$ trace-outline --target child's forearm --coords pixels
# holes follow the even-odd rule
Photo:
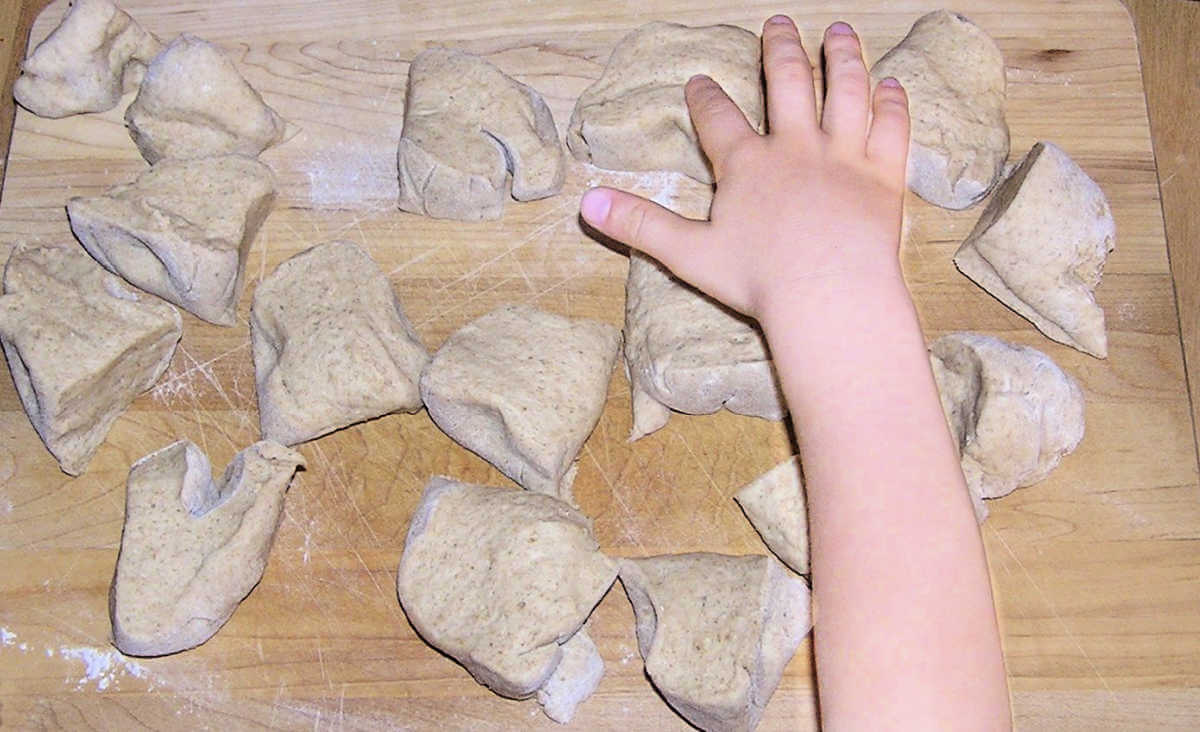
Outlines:
[[[920,328],[899,272],[856,284],[856,293],[810,291],[777,296],[760,315],[796,426],[807,488],[812,549],[816,653],[825,728],[881,729],[899,723],[921,729],[1000,729],[1009,725],[1007,687],[984,554],[955,450],[939,402]],[[818,322],[797,322],[806,313],[823,313]]]

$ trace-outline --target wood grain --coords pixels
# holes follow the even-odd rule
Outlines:
[[[254,86],[293,124],[290,140],[262,156],[280,175],[281,198],[254,246],[237,328],[219,329],[185,315],[185,339],[166,377],[120,419],[84,477],[72,480],[59,472],[32,430],[7,379],[0,380],[0,712],[0,725],[43,727],[458,729],[553,728],[533,703],[499,700],[414,636],[395,598],[394,575],[410,513],[429,474],[508,485],[497,472],[444,437],[424,414],[387,416],[301,446],[310,466],[293,484],[265,578],[216,637],[196,650],[160,659],[125,659],[108,644],[107,589],[120,539],[125,475],[132,460],[181,436],[197,441],[218,466],[258,436],[246,318],[254,285],[288,255],[323,240],[346,237],[364,245],[387,271],[421,337],[433,348],[462,323],[504,302],[523,301],[566,314],[621,322],[626,259],[580,232],[574,209],[584,187],[602,180],[646,193],[688,211],[703,206],[705,190],[675,176],[605,173],[573,162],[561,197],[510,206],[501,222],[464,226],[397,213],[393,153],[401,129],[406,60],[431,42],[444,41],[481,53],[544,93],[561,128],[578,93],[598,75],[612,45],[627,29],[652,19],[756,25],[777,8],[766,3],[693,4],[680,0],[602,5],[538,0],[524,5],[356,0],[339,3],[127,0],[125,7],[161,38],[188,30],[222,44]],[[1057,141],[1101,184],[1113,205],[1119,240],[1098,296],[1110,318],[1110,360],[1098,361],[1047,340],[956,272],[949,257],[979,212],[946,212],[910,199],[903,259],[927,331],[982,330],[1045,350],[1080,380],[1088,400],[1088,435],[1046,482],[993,502],[984,534],[993,573],[1019,727],[1030,729],[1194,728],[1200,725],[1200,491],[1172,273],[1185,314],[1189,296],[1170,208],[1167,229],[1176,245],[1168,257],[1158,186],[1170,204],[1195,181],[1194,144],[1169,172],[1161,136],[1196,130],[1194,119],[1152,109],[1160,167],[1156,171],[1133,27],[1124,8],[1111,0],[972,2],[957,6],[997,37],[1008,63],[1014,155],[1041,138]],[[604,549],[621,556],[699,550],[745,553],[765,551],[729,496],[791,450],[787,426],[729,415],[675,417],[664,431],[629,445],[629,385],[617,372],[601,422],[582,452],[576,493]],[[62,207],[66,197],[98,192],[145,169],[120,122],[123,105],[109,113],[53,121],[18,112],[0,212],[0,256],[19,240],[73,245]],[[628,604],[618,585],[598,607],[590,626],[608,667],[599,691],[578,713],[579,729],[686,729],[643,677]],[[1143,53],[1165,60],[1146,63],[1151,100],[1169,99],[1173,63],[1195,63],[1194,7],[1135,0]],[[929,5],[905,2],[792,7],[811,49],[826,24],[842,16],[860,29],[870,58],[878,58]],[[763,730],[815,726],[811,649],[803,646],[763,718]],[[62,14],[61,0],[38,19],[32,37],[42,38]],[[0,8],[0,24],[32,18],[41,0],[18,14]]]

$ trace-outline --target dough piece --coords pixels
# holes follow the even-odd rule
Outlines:
[[[272,171],[254,159],[232,155],[195,160],[164,160],[139,176],[133,183],[112,188],[102,196],[73,198],[66,204],[72,230],[88,252],[105,267],[140,288],[169,301],[214,324],[229,326],[237,324],[236,309],[242,291],[245,261],[254,238],[276,199]]]
[[[580,628],[562,647],[563,657],[554,672],[537,692],[537,700],[549,718],[562,724],[568,724],[573,718],[579,704],[588,698],[597,688],[605,670],[604,662],[585,628]]]
[[[906,37],[875,64],[870,75],[877,81],[890,76],[899,80],[908,94],[911,118],[911,142],[908,163],[908,185],[913,192],[930,203],[949,209],[963,209],[982,199],[1001,176],[1009,151],[1009,135],[1004,110],[1006,91],[1004,59],[997,45],[984,31],[962,15],[939,9],[918,19]]]
[[[398,148],[400,209],[437,218],[475,221],[499,218],[508,195],[521,201],[544,198],[560,192],[565,178],[565,158],[551,112],[537,91],[512,79],[486,60],[464,52],[437,48],[421,52],[410,65],[404,124]]]
[[[39,436],[67,474],[81,475],[116,419],[138,395],[155,383],[168,365],[183,331],[179,311],[165,303],[137,295],[73,246],[66,247],[15,248],[4,270],[4,294],[0,299],[0,338],[21,402]]]
[[[811,626],[809,589],[803,579],[789,574],[773,557],[759,555],[743,556],[697,553],[621,560],[619,576],[634,609],[638,643],[647,674],[668,703],[690,723],[707,732],[754,730],[788,663]]]
[[[710,414],[724,408],[736,413],[780,421],[787,412],[763,335],[754,322],[728,309],[670,275],[659,263],[634,251],[628,272],[625,332],[625,358],[633,392],[633,428],[630,440],[638,439],[665,426],[672,410],[693,414]]]
[[[713,183],[711,168],[701,149],[684,99],[684,85],[695,74],[706,74],[718,82],[742,111],[753,128],[764,131],[764,103],[761,80],[760,39],[752,32],[726,24],[694,28],[672,23],[651,22],[627,34],[615,48],[600,78],[585,90],[576,103],[568,126],[567,145],[576,158],[602,168],[627,171],[664,170],[680,172],[704,183]]]
[[[439,349],[422,374],[419,391],[432,419],[447,435],[492,464],[522,487],[572,501],[570,490],[576,456],[601,416],[612,369],[620,346],[620,333],[609,325],[591,320],[570,319],[522,305],[509,305],[493,311],[462,327]]]
[[[1100,281],[1105,261],[1115,245],[1115,224],[1103,191],[1066,153],[1052,143],[1038,142],[997,192],[954,257],[958,269],[996,298],[1035,325],[1045,336],[1099,358],[1107,358],[1107,342],[1104,314],[1092,295]]]
[[[461,663],[475,679],[502,696],[525,699],[544,687],[553,699],[561,682],[552,677],[567,653],[564,645],[574,636],[616,578],[617,564],[599,552],[589,520],[574,508],[550,496],[531,492],[458,483],[444,477],[431,478],[411,522],[398,572],[398,597],[409,620],[424,640]],[[588,656],[587,642],[583,640],[574,651]]]
[[[336,241],[315,246],[286,260],[257,287],[251,312],[251,332],[262,437],[292,446],[352,424],[399,411],[416,412],[422,405],[417,383],[430,357],[405,316],[387,278],[367,252],[352,242]]]
[[[1045,479],[1065,455],[1075,450],[1084,435],[1084,399],[1079,385],[1046,355],[1030,347],[1014,345],[989,336],[971,333],[956,333],[941,337],[930,346],[936,376],[952,432],[959,442],[962,468],[973,498],[996,498]]]
[[[110,612],[115,646],[124,654],[138,656],[166,655],[194,647],[211,638],[261,579],[280,518],[285,494],[296,470],[306,464],[302,455],[270,441],[257,442],[236,455],[219,481],[214,481],[209,460],[196,445],[185,439],[144,457],[132,466],[127,483],[125,524],[110,593]]]
[[[183,34],[170,43],[150,64],[137,96],[124,114],[131,136],[145,159],[152,164],[164,158],[199,158],[235,153],[253,157],[282,139],[285,123],[239,73],[234,65],[217,47],[195,36]]]
[[[154,36],[144,30],[127,14],[108,0],[74,0],[59,25],[22,63],[22,75],[14,82],[13,95],[20,105],[42,117],[59,118],[82,113],[106,111],[116,106],[125,91],[132,91],[141,82],[147,63],[159,52],[161,45]]]
[[[809,574],[809,543],[806,501],[799,458],[794,456],[768,471],[741,489],[734,498],[769,549],[797,574]]]
[[[963,448],[966,435],[973,430],[977,416],[975,412],[976,402],[981,387],[980,378],[981,374],[979,368],[966,368],[961,371],[950,371],[940,357],[930,353],[930,360],[943,412],[946,418],[961,464],[963,457]],[[967,480],[968,493],[977,522],[981,524],[988,518],[989,511],[983,500],[979,485]]]

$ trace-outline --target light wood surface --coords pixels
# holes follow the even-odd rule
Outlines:
[[[239,326],[217,329],[185,314],[184,340],[163,382],[121,417],[85,475],[74,480],[60,473],[25,418],[7,377],[0,384],[0,725],[30,727],[461,729],[553,728],[534,703],[500,700],[414,636],[395,598],[394,577],[410,512],[430,474],[509,485],[497,472],[444,437],[424,414],[389,416],[301,446],[310,467],[294,481],[266,576],[225,627],[201,648],[160,659],[125,659],[109,645],[107,590],[120,540],[125,476],[131,461],[180,437],[196,440],[219,466],[258,436],[246,318],[254,285],[288,255],[334,237],[362,242],[383,266],[427,346],[435,347],[458,326],[504,302],[527,302],[557,312],[621,323],[626,258],[584,236],[575,215],[579,193],[595,181],[624,185],[686,209],[698,205],[699,188],[673,176],[604,173],[572,162],[562,196],[509,207],[502,221],[475,225],[431,221],[395,211],[394,152],[401,128],[407,58],[438,41],[480,53],[544,94],[562,130],[577,94],[598,75],[613,43],[628,29],[653,19],[757,26],[779,7],[765,3],[490,3],[302,2],[283,0],[161,3],[127,0],[125,7],[161,38],[189,30],[224,46],[248,79],[293,126],[290,140],[262,156],[279,174],[282,195],[251,252]],[[1079,449],[1045,482],[989,504],[993,515],[983,527],[1001,615],[1018,727],[1029,729],[1193,729],[1200,725],[1200,490],[1170,265],[1196,267],[1167,248],[1133,24],[1114,0],[974,2],[957,5],[998,40],[1008,63],[1014,156],[1042,138],[1060,143],[1101,185],[1113,205],[1119,239],[1098,295],[1109,317],[1111,358],[1101,362],[1049,341],[954,271],[950,256],[979,213],[940,211],[910,197],[904,265],[929,336],[956,329],[982,330],[1045,350],[1083,384],[1089,431]],[[786,426],[732,415],[675,416],[662,432],[629,445],[629,388],[618,368],[601,422],[582,452],[576,493],[605,550],[625,556],[684,551],[764,552],[730,495],[790,452]],[[0,257],[19,241],[71,245],[63,203],[134,177],[144,166],[121,124],[123,105],[106,114],[47,121],[18,111],[0,211]],[[643,677],[628,603],[618,584],[590,620],[608,672],[574,722],[579,729],[684,729]],[[873,61],[930,5],[904,2],[790,6],[812,50],[826,24],[842,17],[857,26]],[[811,728],[815,725],[811,649],[805,642],[768,708],[761,729]],[[1158,154],[1165,192],[1193,176],[1195,143],[1170,161]],[[31,36],[44,37],[66,6],[59,1],[38,19]],[[1168,112],[1154,114],[1156,131],[1189,124]],[[1196,21],[1190,9],[1163,13],[1179,24]],[[1157,8],[1139,2],[1138,18],[1156,18]],[[0,8],[0,22],[19,24],[22,16]],[[1185,57],[1196,41],[1179,29]]]

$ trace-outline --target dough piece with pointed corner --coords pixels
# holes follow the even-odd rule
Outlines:
[[[293,446],[341,428],[398,411],[417,412],[422,405],[417,383],[429,356],[409,322],[386,276],[367,252],[352,242],[335,241],[315,246],[288,259],[258,285],[254,295],[250,323],[262,438]]]
[[[1093,296],[1109,253],[1115,248],[1115,226],[1111,210],[1102,189],[1061,149],[1052,143],[1038,142],[996,193],[953,259],[959,270],[1011,309],[1034,324],[1047,337],[1099,358],[1108,357],[1104,312]]]
[[[740,556],[696,553],[620,560],[620,578],[635,611],[637,640],[647,674],[669,704],[690,723],[707,732],[753,731],[782,676],[783,670],[811,627],[809,588],[802,578],[789,574],[775,558],[762,555]]]
[[[987,515],[979,500],[1004,496],[1017,488],[1030,486],[1046,478],[1064,456],[1075,449],[1084,435],[1084,399],[1079,385],[1045,354],[1032,348],[1008,343],[993,337],[974,333],[955,333],[938,338],[930,347],[934,371],[953,436],[958,440],[962,468],[980,520]]]
[[[992,38],[963,15],[940,9],[917,19],[907,36],[876,63],[870,72],[875,82],[893,76],[901,82],[908,94],[911,119],[911,141],[908,162],[908,185],[913,192],[930,203],[949,209],[963,209],[982,199],[1001,177],[1009,151],[1009,135],[1005,115],[1006,81],[1003,55]]]
[[[602,412],[613,367],[620,347],[620,332],[611,326],[595,321],[568,318],[522,305],[503,306],[462,327],[438,350],[424,370],[420,383],[421,396],[433,421],[455,441],[484,458],[519,485],[572,502],[571,487],[576,456],[597,423]]]
[[[652,22],[635,29],[617,44],[600,78],[585,90],[576,103],[567,130],[567,145],[576,158],[602,168],[627,171],[664,170],[681,172],[703,183],[713,183],[712,170],[700,147],[684,97],[684,85],[694,75],[705,74],[717,81],[759,132],[764,130],[764,100],[762,92],[759,37],[748,30],[728,25],[692,27],[666,22]]]
[[[570,723],[579,705],[594,692],[603,676],[605,668],[603,660],[585,627],[581,629],[562,645],[562,659],[553,673],[537,692],[537,700],[546,715],[552,720],[562,724]]]
[[[410,67],[403,129],[398,152],[400,209],[437,218],[474,221],[499,218],[507,198],[525,201],[549,197],[561,190],[565,176],[565,158],[551,112],[537,91],[511,78],[483,58],[460,51],[434,47],[417,55]]]
[[[66,247],[15,248],[4,269],[4,294],[0,299],[0,339],[20,400],[36,431],[66,474],[81,475],[115,421],[138,395],[151,387],[168,367],[183,329],[179,312],[166,303],[129,291],[119,279],[107,273],[73,245]]]
[[[283,139],[285,122],[243,78],[233,63],[215,46],[190,34],[183,34],[174,40],[150,63],[137,95],[124,115],[131,136],[145,159],[152,164],[164,158],[190,159],[229,154],[255,156]]]
[[[100,196],[71,198],[66,206],[73,232],[87,251],[103,266],[138,287],[175,304],[209,322],[227,326],[235,325],[237,304],[242,292],[245,262],[253,240],[275,200],[275,183],[270,169],[253,158],[233,155],[193,160],[164,160],[145,172],[132,183],[115,187]]]
[[[570,651],[566,647],[616,578],[617,564],[599,552],[588,518],[572,507],[553,497],[532,492],[459,483],[446,478],[432,477],[412,518],[398,572],[397,589],[399,600],[411,624],[426,642],[460,662],[476,680],[504,697],[525,698],[544,688],[551,699],[558,694],[555,673]],[[567,669],[563,674],[578,680],[589,674]],[[590,657],[585,640],[573,651]]]
[[[752,525],[772,552],[797,574],[809,574],[809,544],[806,501],[799,458],[794,456],[777,465],[742,488],[734,497]]]
[[[146,65],[160,50],[161,44],[123,11],[109,0],[74,0],[60,23],[21,64],[22,73],[13,86],[14,97],[21,106],[42,117],[59,118],[77,114],[106,111],[116,106],[125,92],[134,90],[144,77]]]
[[[638,439],[665,426],[672,410],[692,414],[710,414],[723,408],[741,414],[779,421],[787,412],[764,337],[754,322],[728,309],[670,275],[661,264],[635,251],[631,256],[627,285],[624,355],[633,394],[633,427],[630,440]]]
[[[110,612],[114,643],[123,654],[138,656],[160,656],[196,647],[214,635],[261,579],[280,518],[285,494],[296,470],[306,464],[302,455],[269,440],[256,443],[236,454],[219,481],[214,481],[208,457],[194,444],[184,439],[146,456],[132,465],[127,482],[125,523],[110,592]]]

